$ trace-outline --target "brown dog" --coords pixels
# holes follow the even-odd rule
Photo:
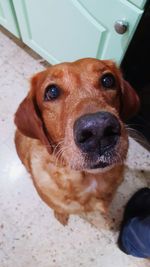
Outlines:
[[[123,170],[123,162],[126,157],[128,146],[128,136],[124,125],[122,121],[136,113],[139,107],[139,100],[135,92],[128,83],[124,81],[119,71],[113,62],[87,58],[71,63],[64,63],[53,66],[35,75],[31,81],[31,88],[27,96],[20,105],[15,116],[15,122],[18,128],[16,132],[15,141],[18,154],[21,160],[31,174],[33,179],[34,184],[41,198],[53,209],[58,220],[65,225],[67,222],[70,214],[77,214],[86,211],[100,210],[102,212],[106,212],[116,189],[122,180]]]

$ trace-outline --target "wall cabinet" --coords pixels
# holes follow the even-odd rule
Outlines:
[[[84,57],[95,57],[103,59],[106,58],[114,59],[119,65],[123,57],[140,19],[143,12],[142,8],[145,4],[145,0],[94,0],[13,0],[12,2],[16,15],[21,35],[23,42],[33,49],[52,64],[64,61],[72,61]],[[127,31],[123,34],[117,33],[114,27],[115,23],[119,20],[123,23],[127,23]],[[11,2],[11,0],[0,0],[0,4],[5,1],[7,2]]]

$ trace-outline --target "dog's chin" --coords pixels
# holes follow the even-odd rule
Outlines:
[[[118,164],[115,163],[109,164],[110,163],[102,162],[97,163],[99,164],[94,164],[90,166],[88,166],[83,170],[89,173],[94,173],[92,174],[98,173],[102,173],[108,171],[114,167],[114,166]]]
[[[117,156],[116,158],[115,155],[111,158],[109,156],[108,160],[105,156],[105,160],[103,157],[98,159],[94,161],[94,160],[89,161],[85,164],[84,169],[86,172],[95,173],[104,172],[108,171],[113,168],[113,167],[117,165],[121,165],[123,161],[124,160],[120,160]]]
[[[105,154],[99,155],[101,154],[95,153],[94,153],[90,155],[82,155],[79,161],[79,158],[76,159],[75,156],[72,161],[72,162],[67,161],[71,169],[78,171],[83,171],[91,173],[100,173],[108,171],[113,168],[117,165],[122,165],[125,158],[124,159],[124,155],[120,155],[118,152],[117,154],[115,150],[107,152],[106,150]],[[119,154],[119,156],[117,155]],[[70,163],[72,164],[69,164]]]
[[[95,174],[97,173],[101,173],[106,172],[110,170],[117,165],[121,165],[123,163],[118,161],[113,162],[113,160],[111,163],[109,159],[109,162],[105,161],[104,163],[104,161],[100,161],[97,163],[95,163],[91,161],[92,162],[87,162],[82,165],[78,164],[76,166],[76,164],[71,166],[70,164],[71,169],[78,171],[82,171]]]

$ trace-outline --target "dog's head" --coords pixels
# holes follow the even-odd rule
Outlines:
[[[29,137],[39,139],[45,145],[50,153],[54,153],[58,157],[58,161],[62,161],[67,165],[74,169],[80,170],[87,169],[101,169],[105,170],[106,167],[122,163],[126,155],[128,146],[128,139],[125,127],[122,121],[128,118],[136,113],[139,107],[139,99],[132,87],[127,82],[123,80],[121,73],[112,61],[92,59],[88,58],[71,63],[64,63],[53,66],[37,74],[32,78],[30,92],[20,105],[15,116],[15,122],[19,130],[25,135]]]

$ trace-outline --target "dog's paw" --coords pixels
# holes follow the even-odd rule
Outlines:
[[[69,216],[69,215],[64,213],[60,213],[56,211],[54,211],[55,218],[63,225],[66,226],[68,224]]]

